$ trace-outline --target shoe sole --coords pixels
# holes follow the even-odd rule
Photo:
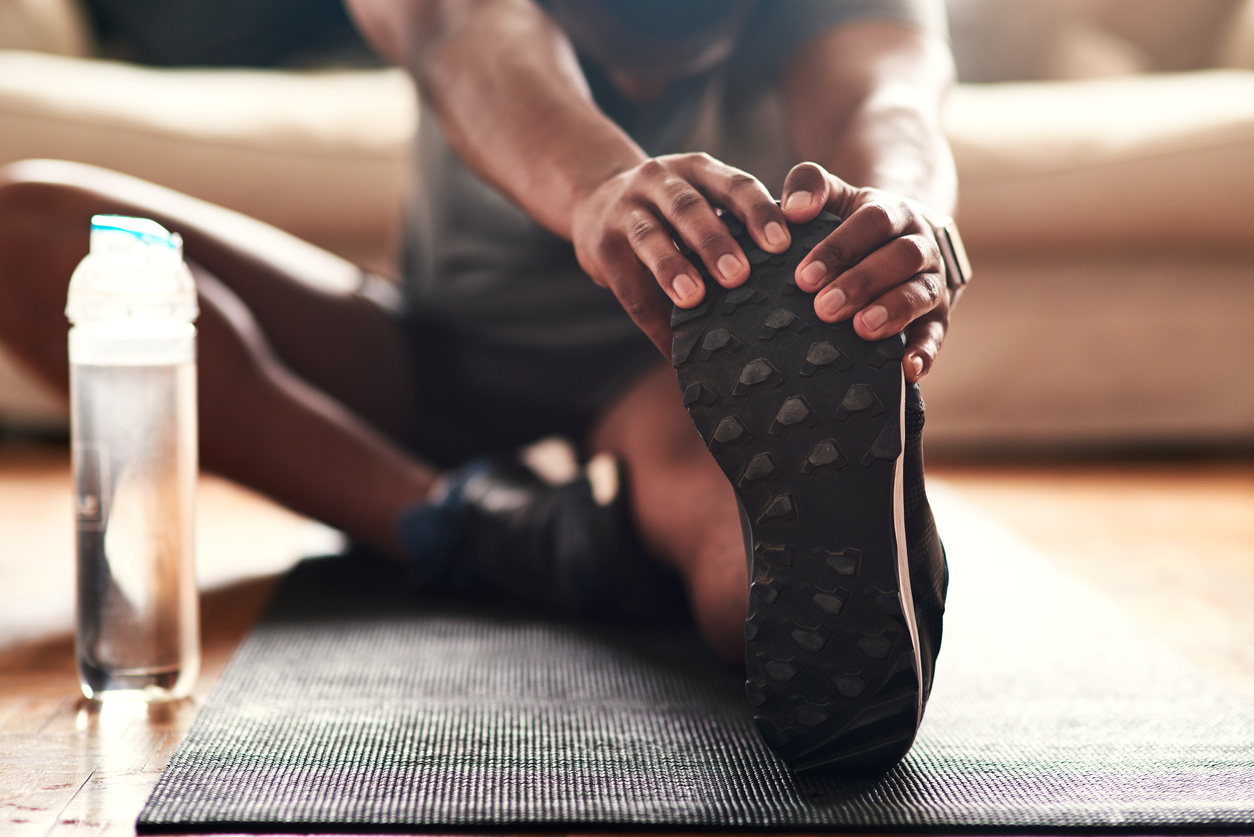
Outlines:
[[[674,309],[673,361],[691,419],[736,492],[744,526],[750,585],[749,608],[745,624],[747,697],[762,737],[794,770],[852,775],[879,773],[894,766],[911,747],[922,713],[918,639],[907,563],[902,491],[904,407],[903,336],[870,343],[856,336],[851,323],[825,324],[813,312],[813,297],[797,289],[792,276],[800,258],[840,222],[828,214],[793,230],[793,247],[781,257],[757,249],[734,220],[729,224],[753,266],[749,282],[729,291],[706,278],[706,298],[697,309]]]

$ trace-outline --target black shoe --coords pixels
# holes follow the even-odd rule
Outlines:
[[[745,625],[747,696],[763,739],[795,770],[862,775],[886,771],[907,754],[920,723],[939,641],[944,589],[943,557],[923,492],[921,448],[922,404],[909,411],[902,370],[903,336],[867,343],[855,334],[850,321],[828,325],[814,316],[812,296],[797,289],[792,276],[802,257],[840,222],[825,212],[816,221],[792,229],[793,244],[786,254],[774,257],[757,248],[734,219],[728,222],[753,266],[749,281],[728,291],[706,277],[707,297],[698,308],[674,311],[673,361],[691,418],[736,492],[741,510],[749,566],[750,604]],[[908,546],[919,554],[912,563]]]
[[[910,582],[920,649],[923,702],[927,700],[932,686],[934,665],[941,645],[942,625],[948,582],[948,569],[945,553],[925,491],[922,438],[925,416],[924,405],[918,385],[913,384],[906,387],[905,414],[904,488],[903,503],[910,573]]]
[[[413,509],[400,520],[402,539],[411,548],[416,586],[427,591],[445,588],[461,594],[491,594],[526,602],[567,615],[600,621],[676,621],[687,617],[686,593],[678,576],[649,558],[634,533],[621,480],[617,491],[599,503],[585,474],[563,485],[550,485],[516,457],[489,457],[469,463],[448,476],[446,493],[439,503]]]

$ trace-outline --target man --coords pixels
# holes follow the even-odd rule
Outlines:
[[[72,164],[28,163],[10,168],[0,189],[0,338],[50,383],[67,390],[63,308],[67,278],[85,251],[89,217],[98,212],[150,217],[181,234],[200,289],[201,446],[203,463],[410,565],[425,583],[513,590],[584,613],[631,578],[660,591],[666,570],[681,577],[695,621],[712,647],[730,659],[750,655],[750,694],[768,742],[797,767],[881,771],[905,755],[919,723],[939,634],[944,564],[922,491],[917,388],[935,360],[959,277],[946,267],[936,229],[953,207],[956,178],[937,115],[952,73],[939,12],[929,0],[690,0],[686,3],[601,0],[349,0],[350,12],[382,53],[414,74],[425,108],[401,304],[382,282],[263,225],[136,180]],[[825,210],[844,219],[795,265],[795,287],[809,295],[814,325],[851,323],[858,342],[906,337],[887,367],[897,380],[879,431],[898,438],[883,465],[889,491],[873,501],[890,530],[884,555],[831,551],[828,572],[884,577],[874,615],[830,593],[829,624],[802,627],[800,611],[783,613],[796,643],[818,655],[810,665],[745,639],[748,583],[739,498],[682,407],[673,372],[655,353],[672,354],[671,307],[701,313],[703,300],[747,283],[755,260],[797,252],[790,233]],[[586,454],[613,454],[627,476],[623,503],[591,502],[481,454],[505,451],[553,431],[581,440]],[[635,563],[604,511],[625,508],[650,559]],[[814,552],[855,520],[828,515],[813,540],[779,547]],[[782,192],[779,206],[760,180],[697,148],[749,161]],[[354,294],[324,289],[358,275]],[[827,379],[815,376],[809,399],[818,400]],[[524,497],[504,510],[490,497]],[[850,669],[848,653],[867,663]]]

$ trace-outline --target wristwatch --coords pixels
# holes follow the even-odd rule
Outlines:
[[[946,284],[950,292],[951,300],[956,298],[962,289],[971,279],[972,269],[954,219],[947,217],[937,220],[930,220],[946,270]]]

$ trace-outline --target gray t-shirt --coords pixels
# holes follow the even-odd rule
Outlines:
[[[446,144],[433,112],[422,109],[404,266],[405,290],[414,309],[462,346],[462,375],[483,392],[534,390],[573,382],[592,411],[645,364],[657,360],[657,351],[626,315],[610,292],[593,284],[577,264],[572,245],[541,227],[508,199],[473,174]],[[581,55],[581,62],[597,105],[652,155],[702,150],[756,175],[777,195],[792,158],[786,143],[777,83],[790,58],[812,39],[835,27],[857,20],[890,20],[924,28],[941,25],[929,19],[927,0],[755,0],[744,18],[729,57],[704,74],[679,81],[654,100],[643,104],[630,103],[615,92],[602,68]]]

